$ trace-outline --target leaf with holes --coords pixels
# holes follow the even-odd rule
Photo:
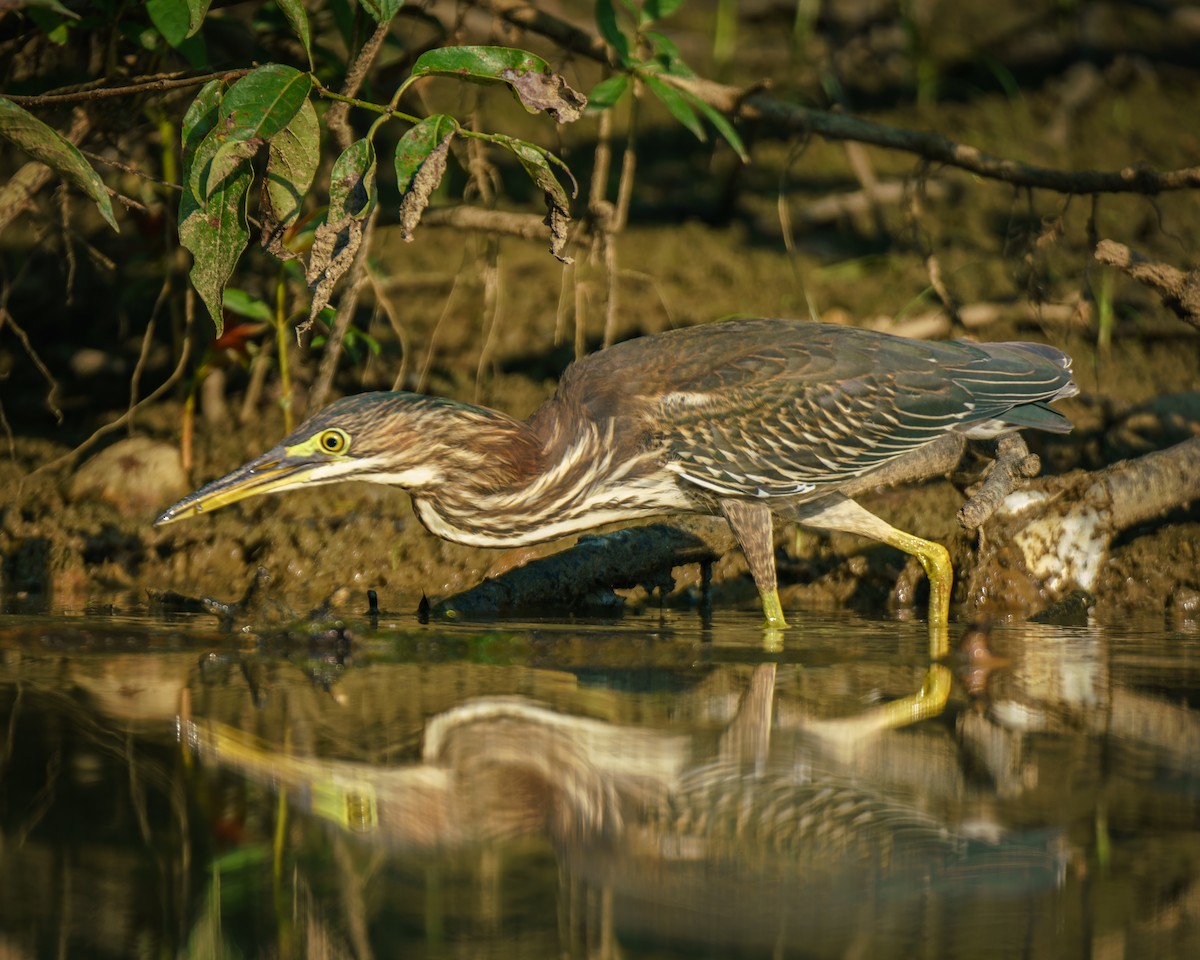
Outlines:
[[[550,252],[563,263],[572,263],[573,259],[563,254],[568,238],[568,227],[571,220],[569,206],[570,199],[565,189],[553,173],[546,155],[533,145],[523,141],[511,141],[507,145],[517,157],[528,174],[537,186],[542,189],[548,210],[545,222],[550,229]],[[572,196],[578,191],[573,189]]]
[[[588,99],[569,86],[561,76],[553,72],[547,61],[524,50],[495,46],[459,46],[440,48],[423,53],[414,64],[410,79],[431,75],[454,76],[479,82],[500,82],[509,85],[527,110],[532,113],[545,112],[560,124],[580,119]]]
[[[316,228],[305,278],[314,292],[308,320],[297,328],[298,335],[307,330],[330,299],[336,283],[350,267],[363,239],[365,222],[377,204],[375,149],[370,139],[362,139],[351,144],[335,161],[331,177],[329,205],[326,222]]]
[[[222,291],[250,237],[245,222],[245,200],[253,173],[247,163],[235,177],[227,178],[221,189],[208,197],[195,188],[199,173],[210,165],[221,144],[212,134],[220,122],[220,102],[226,88],[222,80],[213,80],[204,86],[185,114],[182,126],[182,156],[183,190],[179,211],[179,234],[181,244],[192,253],[194,261],[191,276],[193,284],[212,316],[218,335],[222,329]]]
[[[299,215],[306,195],[313,181],[320,160],[320,133],[318,117],[311,101],[307,101],[289,125],[269,142],[268,149],[268,163],[263,181],[259,215],[262,226],[262,245],[279,259],[290,259],[295,256],[282,245],[283,234]]]
[[[364,219],[373,211],[377,201],[376,178],[376,156],[373,144],[369,139],[361,139],[351,144],[335,161],[331,175],[329,210],[330,219],[349,217]]]
[[[104,219],[114,230],[119,232],[109,195],[101,178],[72,143],[56,131],[10,100],[0,96],[0,134],[34,158],[52,169],[65,180],[85,193],[96,203]]]
[[[440,183],[445,173],[450,144],[459,127],[453,117],[437,114],[424,119],[406,132],[397,145],[395,159],[397,186],[401,193],[400,216],[401,238],[406,241],[413,240],[413,232],[425,209],[432,193]]]

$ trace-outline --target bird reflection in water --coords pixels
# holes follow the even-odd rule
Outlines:
[[[562,714],[520,697],[474,699],[433,717],[425,726],[422,762],[399,768],[285,757],[231,727],[183,720],[180,733],[201,758],[279,788],[313,813],[400,850],[452,853],[543,835],[555,848],[561,869],[560,928],[568,954],[611,953],[615,941],[628,937],[785,952],[797,949],[818,953],[871,950],[871,956],[904,956],[924,938],[938,935],[937,913],[978,898],[990,904],[983,914],[1008,924],[1005,902],[1024,910],[1027,898],[1061,884],[1064,863],[1055,839],[1044,835],[976,837],[938,814],[939,800],[910,777],[905,786],[844,748],[861,739],[862,723],[827,721],[782,735],[774,721],[774,665],[759,665],[732,721],[719,738],[634,727]]]

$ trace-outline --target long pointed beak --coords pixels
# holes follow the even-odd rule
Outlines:
[[[277,448],[195,491],[167,509],[155,521],[154,526],[161,526],[205,512],[211,511],[246,498],[287,489],[304,484],[309,474],[318,467],[329,463],[328,458],[317,460],[311,458],[290,456]]]

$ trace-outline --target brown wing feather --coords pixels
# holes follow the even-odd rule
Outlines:
[[[669,468],[696,484],[719,493],[744,496],[793,496],[861,475],[952,430],[999,418],[1013,409],[1072,393],[1068,358],[1052,348],[1036,345],[912,341],[871,331],[814,322],[754,319],[699,326],[630,341],[592,355],[568,368],[552,401],[532,419],[535,429],[565,415],[623,422],[622,442],[659,445]]]

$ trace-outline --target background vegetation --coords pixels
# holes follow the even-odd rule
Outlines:
[[[0,12],[0,230],[0,425],[7,442],[6,484],[21,482],[24,521],[66,509],[57,491],[66,470],[125,431],[178,444],[195,482],[231,467],[336,393],[394,386],[479,400],[527,414],[571,357],[614,339],[738,312],[851,319],[914,335],[1000,336],[1033,328],[1082,359],[1079,443],[1048,454],[1053,467],[1107,463],[1109,428],[1134,404],[1196,386],[1195,310],[1185,290],[1197,228],[1200,140],[1194,118],[1200,7],[1185,3],[731,0],[668,0],[238,3],[161,0],[144,4],[16,2]],[[1161,262],[1159,292],[1096,262],[1098,248],[1113,263],[1136,252]],[[143,507],[121,538],[143,559],[165,548],[138,532],[151,514]],[[7,536],[29,538],[8,507]]]

